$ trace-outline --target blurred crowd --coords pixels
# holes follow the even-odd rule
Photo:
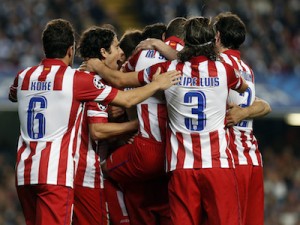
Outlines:
[[[140,1],[136,1],[140,9],[140,18],[147,23],[160,22],[167,22],[171,19],[177,16],[192,16],[199,15],[212,17],[221,12],[226,11],[230,11],[239,15],[243,20],[247,26],[248,36],[242,50],[243,56],[246,62],[252,66],[256,73],[267,76],[274,75],[295,75],[300,76],[300,28],[299,24],[300,18],[300,1],[298,0],[202,0],[155,0],[151,1],[145,0]]]
[[[226,0],[222,1],[214,0],[132,0],[132,9],[130,13],[138,14],[139,24],[146,25],[156,22],[163,22],[167,23],[173,18],[177,16],[186,16],[186,17],[198,15],[209,16],[213,16],[222,11],[231,11],[239,15],[245,21],[248,31],[248,36],[242,50],[243,56],[248,63],[254,68],[255,72],[266,76],[275,75],[295,75],[300,76],[300,27],[298,23],[300,20],[300,0]],[[118,21],[115,21],[115,17],[104,7],[103,0],[18,0],[14,1],[4,0],[0,4],[0,21],[1,25],[0,36],[0,71],[4,73],[6,69],[19,68],[39,62],[42,55],[40,36],[42,30],[46,22],[50,19],[61,17],[68,19],[72,22],[78,32],[79,32],[91,25],[99,25],[105,23],[109,23],[119,28]]]
[[[166,22],[177,16],[191,16],[196,15],[213,16],[222,11],[231,11],[237,14],[245,21],[248,31],[248,36],[243,48],[242,53],[246,61],[254,68],[256,73],[266,76],[286,76],[295,75],[300,77],[300,28],[299,24],[300,18],[300,0],[228,0],[224,1],[210,0],[203,1],[197,0],[136,0],[134,3],[142,23],[146,25],[156,22]],[[90,25],[108,23],[118,28],[119,24],[103,7],[101,0],[17,0],[13,1],[7,0],[2,0],[0,4],[0,76],[4,73],[38,63],[43,56],[40,38],[42,29],[48,20],[55,18],[62,17],[71,21],[78,33]],[[266,218],[265,225],[300,225],[300,157],[296,150],[298,146],[290,145],[294,140],[289,140],[291,136],[297,138],[297,133],[293,132],[285,137],[266,137],[267,141],[261,145],[264,161],[265,183],[265,212]],[[0,144],[0,224],[7,225],[25,225],[14,186],[14,149],[8,149]],[[268,143],[276,138],[284,141],[280,144]]]

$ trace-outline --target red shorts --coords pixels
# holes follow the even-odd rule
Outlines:
[[[110,179],[105,179],[104,182],[104,189],[108,207],[109,215],[109,219],[112,225],[123,225],[130,224],[128,215],[124,200],[124,196],[122,191],[120,190],[119,186]]]
[[[31,185],[17,186],[17,192],[23,211],[27,225],[34,225],[38,224],[40,225],[59,224],[63,225],[71,223],[71,219],[73,200],[73,189],[69,187],[56,185],[39,184],[37,185]]]
[[[104,191],[104,189],[100,188],[95,188],[83,187],[75,184],[74,189],[74,205],[73,220],[72,225],[81,225],[85,224],[94,225],[108,225],[108,211],[106,205],[106,201]]]
[[[172,225],[171,221],[170,212],[170,208],[168,196],[168,179],[167,175],[157,178],[141,182],[127,183],[124,187],[124,194],[126,206],[128,211],[131,225],[140,225],[144,224],[151,225],[158,225],[156,224],[165,225]]]
[[[137,136],[135,139],[133,144],[129,144],[125,145],[118,149],[109,156],[106,161],[106,165],[108,174],[114,180],[120,183],[126,183],[135,181],[139,181],[149,179],[160,176],[165,174],[165,144],[161,142],[157,142],[150,139]]]
[[[243,224],[252,225],[264,225],[264,194],[263,167],[258,166],[246,165],[237,165],[235,170],[237,178],[238,183],[239,195]]]
[[[169,199],[171,214],[173,225],[183,225],[201,224],[218,225],[241,225],[237,185],[234,169],[220,168],[207,168],[203,169],[183,169],[172,171],[169,183]]]

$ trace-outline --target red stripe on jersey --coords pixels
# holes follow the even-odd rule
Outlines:
[[[149,138],[154,139],[155,139],[151,132],[150,126],[150,122],[149,113],[148,104],[143,104],[139,105],[141,106],[141,115],[143,120],[144,126],[144,130],[148,133],[149,137]]]
[[[17,153],[16,162],[16,168],[17,168],[19,163],[21,159],[21,155],[22,155],[27,146],[25,142],[23,140],[22,145],[19,149]]]
[[[192,145],[194,159],[194,163],[193,168],[202,168],[201,151],[201,142],[200,135],[197,133],[191,133]]]
[[[210,135],[211,154],[212,160],[212,166],[213,168],[217,167],[221,167],[220,160],[220,153],[219,138],[218,131],[212,131],[214,132],[210,132],[209,137]]]
[[[41,74],[38,78],[38,81],[45,81],[47,77],[47,76],[51,70],[51,67],[46,66],[45,65]]]
[[[239,164],[238,153],[237,149],[237,145],[235,144],[236,136],[235,136],[233,128],[229,128],[230,136],[230,149],[232,153],[235,164]]]
[[[231,62],[231,64],[236,70],[240,70],[238,64],[234,58],[232,56],[228,55],[227,55]],[[245,70],[244,67],[243,69]]]
[[[177,62],[176,69],[178,71],[183,71],[183,68],[184,64],[180,62],[178,64]],[[170,64],[169,62],[169,64],[168,67]]]
[[[218,75],[218,74],[215,62],[210,60],[208,60],[208,73],[209,77],[217,77]]]
[[[99,158],[97,154],[95,154],[95,176],[96,174],[95,178],[95,182],[94,184],[95,188],[100,188],[100,176],[97,175],[100,174],[100,168],[101,170],[100,165]]]
[[[166,171],[170,171],[171,169],[171,157],[172,153],[171,140],[171,135],[172,133],[169,127],[166,132],[166,158],[167,166]]]
[[[30,142],[30,146],[31,152],[27,159],[25,160],[24,161],[24,184],[27,185],[25,184],[30,184],[30,180],[31,174],[30,176],[32,164],[32,158],[34,154],[35,156],[37,143],[35,140],[34,142]]]
[[[32,74],[36,69],[38,66],[34,66],[32,67],[27,71],[25,75],[22,83],[21,90],[28,90],[29,88],[29,86],[30,78]]]
[[[158,120],[159,128],[161,136],[161,140],[164,141],[166,140],[166,135],[167,119],[167,108],[165,104],[159,104],[157,105],[158,109],[157,107],[158,116]]]
[[[251,142],[252,140],[252,145],[256,146],[255,147],[255,154],[258,161],[258,165],[263,166],[262,157],[261,159],[261,154],[258,148],[258,144],[256,139],[253,134],[253,130],[252,129],[250,136]]]
[[[196,85],[198,86],[200,85],[200,81],[199,77],[200,79],[199,65],[198,63],[194,64],[192,62],[191,67],[191,74],[192,78],[197,78],[195,79],[196,81]]]
[[[234,168],[234,162],[232,160],[232,153],[227,145],[225,152],[226,150],[227,159],[228,157],[229,168]],[[227,144],[228,142],[229,144],[229,138],[230,140],[229,133],[226,132],[225,135]]]
[[[56,74],[55,73],[54,85],[53,90],[62,90],[63,80],[64,75],[67,68],[68,67],[61,66],[58,70]]]
[[[247,160],[247,164],[250,165],[252,164],[252,161],[249,153],[250,149],[247,145],[246,143],[247,139],[246,134],[245,136],[245,131],[240,131],[240,137],[243,147],[244,150],[244,154]]]
[[[39,171],[39,174],[38,183],[47,183],[47,176],[48,172],[47,171],[49,162],[49,158],[51,149],[51,146],[52,142],[47,142],[46,145],[45,149],[42,150],[41,155]]]
[[[63,137],[62,139],[61,146],[60,155],[59,159],[58,178],[57,180],[58,184],[65,184],[66,182],[66,174],[68,158],[68,149],[70,141],[71,132],[67,132]],[[72,102],[73,102],[71,109],[70,115],[77,115],[78,108],[80,105],[80,103],[73,100]],[[68,130],[72,128],[72,127],[75,122],[76,117],[69,117]],[[82,116],[82,114],[79,115]],[[78,119],[80,118],[79,116]],[[72,150],[73,152],[73,147]]]
[[[183,168],[184,164],[185,156],[185,149],[183,143],[183,138],[182,134],[177,132],[176,134],[176,138],[178,142],[178,146],[177,159],[177,163],[176,168],[179,169]]]

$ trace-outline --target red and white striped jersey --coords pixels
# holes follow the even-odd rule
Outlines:
[[[233,154],[235,163],[237,165],[251,165],[262,166],[262,157],[260,152],[258,148],[257,140],[253,134],[253,119],[248,119],[242,121],[229,129],[230,135],[230,148]],[[248,85],[248,89],[242,94],[240,94],[234,91],[229,92],[228,102],[237,104],[242,107],[246,107],[250,105],[254,102],[255,98],[255,91],[254,74],[251,68],[241,60],[240,53],[238,50],[227,50],[220,54],[221,60],[233,66],[237,70],[239,70],[246,81]]]
[[[76,162],[75,171],[75,179],[74,183],[80,186],[92,188],[104,188],[104,182],[101,169],[100,162],[100,151],[105,151],[105,149],[100,149],[102,146],[98,142],[100,141],[95,141],[90,138],[89,129],[89,124],[94,123],[108,123],[108,118],[107,107],[99,103],[93,102],[83,103],[84,107],[82,123],[78,133],[80,138],[78,138],[78,142],[75,157],[75,164]]]
[[[97,75],[79,71],[65,65],[62,61],[53,59],[44,59],[40,65],[28,68],[20,72],[15,79],[14,85],[17,86],[18,110],[21,134],[19,139],[16,165],[17,181],[17,185],[38,184],[45,184],[62,185],[72,187],[74,180],[74,157],[77,141],[78,130],[81,124],[82,116],[82,112],[81,101],[101,101],[105,105],[110,103],[116,96],[118,90],[106,85],[101,82],[101,78]]]
[[[183,71],[180,83],[171,87],[165,91],[169,120],[169,125],[167,146],[167,171],[185,168],[213,168],[215,167],[228,168],[234,167],[230,150],[228,148],[228,136],[225,129],[226,102],[230,88],[237,89],[242,85],[242,77],[232,67],[225,63],[217,61],[211,61],[203,56],[193,57],[190,61],[182,63],[176,60],[158,64],[139,72],[139,76],[140,82],[149,82],[158,67],[161,67],[163,72],[173,70]]]
[[[160,142],[165,140],[166,133],[167,119],[167,111],[163,92],[157,92],[152,96],[147,99],[141,103],[137,105],[137,112],[139,123],[139,134],[144,137],[153,139]],[[125,71],[139,71],[155,64],[166,61],[166,58],[157,51],[155,50],[142,50],[136,54],[131,57],[128,62],[125,66]],[[165,43],[169,45],[173,48],[179,51],[183,48],[183,44],[182,40],[177,37],[173,36],[165,40]]]

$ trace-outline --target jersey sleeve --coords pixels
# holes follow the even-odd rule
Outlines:
[[[129,59],[126,63],[124,67],[125,72],[130,72],[135,71],[135,70],[137,63],[138,60],[141,53],[141,51],[138,52],[129,58]]]
[[[108,111],[107,113],[108,106],[106,105],[102,105],[101,103],[93,102],[87,102],[86,104],[87,110],[87,114],[88,122],[89,124],[96,123],[107,123],[108,121]]]
[[[239,89],[242,85],[243,84],[243,80],[241,74],[238,70],[235,69],[231,66],[227,64],[225,64],[226,69],[227,73],[227,75],[228,87],[234,90],[235,90]]]
[[[153,78],[154,75],[159,67],[161,68],[161,73],[163,73],[167,71],[167,62],[163,62],[161,63],[155,64],[149,67],[138,72],[138,79],[141,85],[144,85],[151,82]]]
[[[101,102],[101,104],[106,105],[113,101],[113,100],[116,96],[119,90],[103,83],[101,78],[99,75],[95,75],[88,73],[80,71],[75,72],[74,83],[74,96],[77,100],[82,101],[94,101]]]

